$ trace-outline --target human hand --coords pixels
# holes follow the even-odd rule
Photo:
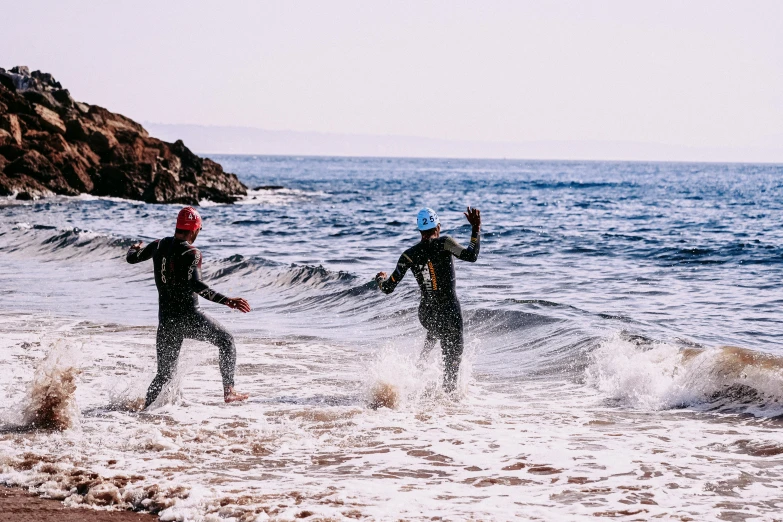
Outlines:
[[[467,207],[467,210],[464,214],[468,221],[474,229],[480,228],[481,222],[480,210],[476,208]]]
[[[379,272],[376,276],[375,278],[377,283],[378,283],[379,287],[383,281],[387,279],[387,273],[385,272]]]
[[[250,305],[245,299],[241,298],[228,298],[225,304],[232,309],[236,309],[244,313],[251,311]]]
[[[134,249],[137,250],[142,248],[143,242],[141,241],[137,241],[137,242],[133,244],[130,248],[130,249]]]

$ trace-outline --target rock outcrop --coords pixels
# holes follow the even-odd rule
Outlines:
[[[151,137],[141,125],[121,115],[113,113],[101,107],[75,101],[67,90],[49,74],[19,66],[7,71],[0,68],[0,196],[16,195],[21,199],[31,199],[54,194],[75,195],[82,193],[125,198],[155,203],[172,203],[195,204],[204,199],[225,203],[232,202],[246,193],[246,188],[234,174],[226,173],[217,162],[196,156],[180,140],[172,144]]]

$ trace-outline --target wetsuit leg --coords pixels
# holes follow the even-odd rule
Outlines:
[[[441,343],[441,348],[444,365],[444,379],[443,384],[445,391],[450,392],[455,390],[463,348],[463,322],[459,302],[455,300],[437,301],[426,303],[422,302],[419,309],[419,318],[421,323],[427,330],[427,339],[425,343],[425,350],[434,346],[435,340],[439,339]]]
[[[184,336],[183,330],[181,322],[175,319],[162,319],[159,324],[157,332],[156,346],[157,354],[157,373],[148,390],[145,402],[145,408],[154,402],[160,393],[164,385],[170,381],[176,368],[177,363]]]
[[[185,337],[208,342],[218,347],[219,351],[219,365],[224,388],[234,387],[234,376],[236,360],[236,350],[233,336],[220,323],[200,311],[192,315],[189,322]]]
[[[418,364],[422,365],[436,345],[438,338],[433,331],[427,330],[424,346],[420,354]]]
[[[430,303],[423,301],[419,305],[418,316],[420,323],[426,330],[426,337],[423,349],[419,358],[420,364],[426,358],[434,347],[440,337],[438,330],[438,323],[436,315],[436,308]]]
[[[464,347],[463,330],[463,322],[459,303],[452,303],[442,316],[441,333],[441,341],[442,353],[444,364],[444,390],[449,393],[453,392],[456,388],[460,365]]]

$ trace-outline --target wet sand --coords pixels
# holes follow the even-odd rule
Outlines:
[[[158,520],[156,516],[125,511],[100,511],[87,508],[66,508],[60,501],[40,498],[21,489],[0,486],[0,514],[3,522],[153,522]]]

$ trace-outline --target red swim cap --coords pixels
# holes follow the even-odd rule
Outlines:
[[[178,215],[176,225],[176,229],[194,231],[201,229],[202,225],[202,220],[198,212],[192,207],[187,206],[183,208]]]

